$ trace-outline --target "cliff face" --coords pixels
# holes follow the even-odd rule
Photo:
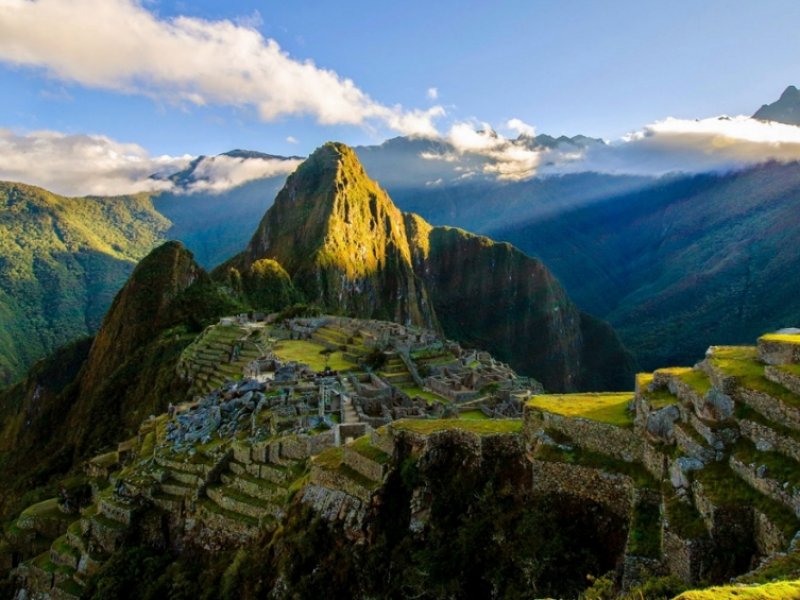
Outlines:
[[[364,318],[380,318],[442,329],[447,336],[487,350],[513,367],[542,381],[549,390],[575,390],[591,385],[599,389],[628,388],[634,371],[632,361],[611,329],[581,313],[544,265],[508,245],[451,228],[433,227],[417,215],[401,213],[386,194],[365,172],[351,148],[330,143],[317,150],[289,179],[258,228],[247,249],[217,271],[220,276],[241,272],[242,281],[264,259],[274,260],[287,270],[295,287],[308,301],[320,304],[324,309]]]
[[[485,348],[500,359],[537,378],[549,389],[573,389],[580,384],[581,358],[581,344],[580,313],[542,263],[526,256],[507,244],[497,244],[485,237],[472,235],[457,229],[426,227],[422,220],[409,215],[409,225],[415,229],[414,261],[416,269],[425,282],[445,335],[480,348]]]
[[[324,307],[361,317],[382,318],[429,327],[435,325],[435,318],[411,266],[411,254],[401,213],[378,185],[367,177],[354,152],[344,145],[330,143],[320,148],[291,176],[260,224],[247,249],[227,265],[247,273],[257,261],[264,258],[274,259],[284,267],[306,299]]]

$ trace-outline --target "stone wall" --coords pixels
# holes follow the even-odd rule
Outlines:
[[[366,520],[368,504],[340,490],[328,488],[313,484],[303,487],[301,502],[311,507],[317,515],[330,522],[342,523],[346,538],[358,542],[363,542],[365,538],[364,524]]]
[[[702,580],[711,562],[711,548],[709,542],[704,540],[685,539],[666,529],[663,533],[663,555],[665,564],[670,573],[683,581],[691,584]]]
[[[790,428],[800,430],[800,411],[796,408],[788,406],[777,399],[765,393],[758,391],[745,388],[738,388],[735,395],[738,400],[746,404],[767,418],[777,423],[781,423]]]
[[[643,442],[641,436],[636,434],[633,430],[586,419],[565,417],[537,409],[526,405],[524,413],[524,430],[528,442],[532,443],[534,434],[538,431],[544,429],[553,429],[570,438],[576,445],[589,450],[602,453],[627,462],[641,462],[643,454]]]
[[[311,472],[311,482],[329,490],[338,490],[356,498],[367,504],[371,503],[373,491],[361,485],[351,478],[336,469],[325,468],[312,463]]]
[[[538,460],[534,459],[532,463],[533,469],[533,480],[532,485],[534,492],[542,494],[562,494],[585,499],[604,506],[624,519],[629,519],[635,498],[634,485],[631,479],[623,475],[610,473],[597,469],[576,465]]]
[[[349,446],[345,446],[343,459],[345,464],[359,473],[371,480],[377,482],[382,481],[387,469],[387,465],[381,464],[361,454]]]
[[[794,344],[789,342],[773,341],[767,341],[760,338],[757,343],[760,357],[763,362],[771,365],[800,363],[800,344]],[[797,340],[800,341],[800,335]]]
[[[765,369],[765,377],[771,381],[775,382],[796,394],[800,395],[800,377],[792,374],[780,368],[772,366],[767,366]]]
[[[764,475],[759,476],[759,465],[747,465],[731,454],[729,461],[730,468],[753,488],[776,501],[783,504],[793,511],[796,516],[800,516],[800,489],[789,487],[784,489],[782,481],[771,478],[768,470]]]
[[[777,552],[785,551],[789,542],[779,527],[772,522],[767,515],[756,509],[753,510],[754,523],[754,540],[759,553],[764,556],[767,556]]]
[[[773,429],[762,424],[746,419],[739,420],[739,427],[743,436],[751,440],[759,450],[766,451],[774,450],[788,457],[800,462],[800,442],[792,438],[777,432]]]

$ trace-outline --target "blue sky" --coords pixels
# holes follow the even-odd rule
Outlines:
[[[537,132],[593,135],[614,139],[649,122],[669,116],[692,118],[721,114],[751,114],[761,103],[774,100],[786,85],[798,82],[800,2],[690,1],[652,2],[569,0],[562,1],[462,2],[260,1],[201,2],[146,1],[144,8],[163,20],[182,15],[214,21],[227,18],[256,28],[264,37],[274,39],[294,60],[307,60],[350,80],[373,99],[389,107],[399,103],[408,109],[426,109],[438,102],[448,113],[437,123],[473,118],[497,126],[516,117],[536,127]],[[50,129],[67,133],[96,133],[140,144],[154,154],[215,153],[235,147],[302,155],[329,138],[354,143],[377,143],[398,133],[382,126],[320,125],[314,116],[282,115],[265,122],[251,106],[175,104],[134,93],[103,89],[47,74],[45,68],[13,65],[6,61],[0,68],[0,127],[18,130]],[[426,96],[430,87],[438,88],[437,101]]]
[[[153,0],[0,0],[0,178],[37,184],[65,194],[107,194],[164,188],[150,176],[182,169],[194,155],[214,155],[237,147],[302,157],[327,140],[373,145],[398,135],[416,135],[448,142],[450,150],[419,159],[449,164],[459,179],[477,176],[516,181],[539,175],[590,170],[651,175],[730,169],[767,160],[800,160],[800,128],[746,119],[762,104],[774,101],[788,84],[798,84],[800,3],[795,0],[674,0],[669,2],[618,0],[541,0],[494,2],[346,0],[269,1]],[[225,189],[251,179],[289,171],[297,162],[219,160],[204,165],[214,189]],[[517,135],[535,133],[599,136],[611,143],[584,149],[534,147]],[[746,116],[726,122],[715,118],[721,114]]]

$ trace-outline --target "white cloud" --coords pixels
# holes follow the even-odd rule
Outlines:
[[[63,195],[115,195],[147,191],[163,191],[171,188],[172,182],[149,178],[154,174],[167,174],[183,169],[189,164],[192,157],[150,156],[144,148],[135,144],[120,143],[104,136],[94,135],[71,135],[50,131],[33,132],[26,135],[18,135],[7,129],[0,129],[0,179],[34,184]]]
[[[744,116],[730,117],[723,116],[696,120],[669,118],[653,123],[614,142],[601,145],[592,145],[579,152],[562,153],[557,149],[545,153],[545,161],[551,164],[544,171],[551,172],[578,172],[591,170],[600,172],[651,175],[661,175],[673,172],[692,173],[731,170],[772,160],[785,162],[800,160],[800,127],[772,122],[764,122]]]
[[[179,104],[254,106],[263,120],[268,121],[287,115],[311,115],[321,124],[369,125],[378,121],[405,135],[431,135],[435,130],[433,119],[445,113],[441,107],[426,111],[407,111],[399,106],[386,106],[372,99],[351,80],[340,76],[334,71],[317,67],[313,62],[296,60],[283,51],[275,40],[265,38],[252,26],[258,23],[259,15],[236,23],[226,20],[214,21],[182,16],[168,19],[159,18],[134,0],[0,0],[0,61],[16,65],[42,68],[53,78],[90,87],[126,93],[141,94]]]
[[[421,158],[429,160],[437,160],[449,163],[465,163],[464,168],[472,175],[476,169],[497,179],[514,181],[527,179],[535,175],[541,159],[541,151],[526,144],[524,140],[511,140],[497,133],[488,123],[459,122],[452,125],[447,134],[440,139],[447,144],[448,149],[442,152],[422,152]]]
[[[298,139],[293,136],[289,135],[291,136],[287,136],[286,140],[288,143],[295,144],[299,143]]]
[[[437,100],[439,95],[438,88],[434,87],[430,87],[427,91],[427,97],[432,100]]]
[[[220,193],[252,180],[279,175],[288,175],[303,161],[296,159],[270,159],[254,157],[234,157],[223,155],[202,158],[195,167],[190,180],[185,188],[178,188],[166,177],[188,167],[194,156],[152,156],[139,145],[119,142],[101,135],[71,135],[50,131],[38,131],[20,135],[6,129],[0,129],[0,180],[15,181],[39,186],[56,193],[69,196],[100,195],[107,196],[146,192],[172,191],[178,193],[210,192]]]
[[[187,189],[188,193],[203,192],[220,193],[253,180],[280,175],[287,175],[296,169],[302,161],[298,159],[273,159],[233,157],[225,155],[219,155],[212,157],[205,157],[196,166],[193,173],[194,180],[189,184]]]
[[[528,124],[517,118],[513,118],[506,122],[506,127],[511,130],[517,132],[518,135],[524,135],[530,137],[535,137],[536,133],[534,127]]]

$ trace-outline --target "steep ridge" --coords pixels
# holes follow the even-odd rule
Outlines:
[[[116,293],[141,258],[161,241],[170,223],[156,211],[147,195],[126,196],[113,198],[66,198],[35,187],[16,183],[0,182],[0,333],[0,386],[14,382],[36,361],[62,345],[95,332]]]
[[[320,148],[292,174],[261,222],[246,251],[222,267],[248,273],[256,261],[265,258],[275,259],[290,274],[295,285],[308,300],[329,309],[371,318],[383,318],[403,323],[431,326],[436,322],[424,292],[414,273],[402,214],[378,185],[367,177],[354,152],[344,145],[330,143]]]
[[[332,142],[318,149],[288,180],[245,251],[214,272],[219,278],[229,280],[238,272],[244,281],[258,260],[271,259],[283,266],[307,301],[320,304],[325,309],[366,318],[381,318],[431,327],[440,326],[447,336],[483,347],[555,390],[580,389],[589,383],[603,389],[624,387],[633,372],[632,362],[611,329],[581,314],[543,264],[506,244],[496,244],[487,238],[448,228],[434,228],[418,216],[401,213],[377,184],[368,178],[352,149]],[[605,355],[613,358],[613,367],[602,373],[597,370]]]
[[[222,314],[236,313],[241,307],[221,293],[180,242],[169,242],[156,249],[140,263],[116,298],[91,346],[87,340],[65,347],[32,369],[26,380],[0,393],[0,414],[4,420],[0,435],[0,448],[9,496],[14,496],[19,486],[29,489],[46,482],[50,475],[65,471],[89,454],[118,441],[135,430],[146,415],[163,411],[168,403],[183,401],[189,386],[174,375],[181,351],[194,340],[201,329]]]

